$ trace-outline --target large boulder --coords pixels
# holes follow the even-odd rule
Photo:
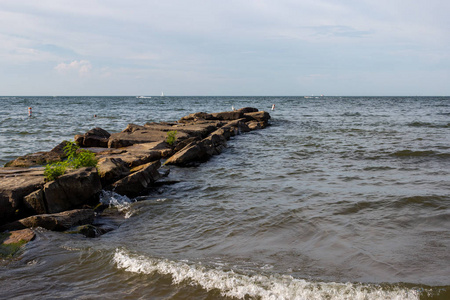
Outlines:
[[[167,159],[164,164],[169,165],[188,166],[196,162],[206,161],[208,157],[206,150],[201,142],[193,142]]]
[[[254,112],[246,113],[243,115],[247,118],[261,122],[266,125],[269,119],[271,118],[269,113],[264,111],[257,111],[259,112]]]
[[[105,157],[98,160],[97,167],[98,173],[101,179],[102,186],[106,186],[130,174],[130,169],[124,161],[121,158]]]
[[[107,147],[108,145],[108,140],[110,136],[110,133],[103,129],[98,127],[97,127],[88,131],[83,135],[77,135],[74,137],[74,141],[81,147]]]
[[[25,215],[24,210],[23,198],[27,195],[41,188],[45,184],[43,173],[43,169],[29,169],[19,170],[11,168],[2,168],[0,174],[0,225],[17,219]]]
[[[72,227],[87,224],[91,224],[94,220],[95,215],[94,210],[90,209],[77,209],[73,210],[57,213],[53,214],[44,214],[32,216],[7,224],[0,227],[0,231],[9,230],[15,230],[27,228],[33,228],[40,227],[44,228],[48,230],[57,231],[62,231],[67,230]]]
[[[123,178],[112,184],[113,190],[117,193],[121,195],[125,195],[130,197],[134,197],[141,194],[146,190],[152,186],[152,184],[162,177],[158,170],[161,165],[160,160],[143,165],[131,170],[131,174]]]
[[[43,191],[47,207],[48,213],[55,213],[70,209],[72,209],[97,200],[98,193],[102,190],[101,182],[96,168],[92,167],[80,168],[64,175],[55,180],[45,184]]]
[[[208,160],[211,156],[216,155],[221,153],[226,146],[226,142],[231,135],[231,127],[223,127],[218,129],[212,133],[207,137],[200,141],[195,140],[188,144],[182,149],[166,160],[165,164],[170,165],[187,166]]]
[[[258,109],[251,107],[246,107],[236,110],[245,114],[246,113],[258,112]]]

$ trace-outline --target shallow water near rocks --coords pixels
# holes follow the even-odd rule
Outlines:
[[[17,260],[0,263],[0,298],[131,299],[450,299],[450,98],[436,97],[316,97],[155,97],[144,99],[133,97],[2,97],[1,101],[0,160],[2,164],[20,155],[50,149],[60,142],[97,126],[111,132],[122,131],[128,123],[142,124],[153,121],[173,121],[195,111],[216,112],[238,107],[251,106],[268,111],[275,102],[276,110],[271,112],[271,127],[239,135],[231,139],[223,153],[198,167],[186,168],[171,167],[169,179],[181,182],[157,188],[149,194],[135,199],[125,199],[113,194],[104,194],[103,201],[116,203],[124,217],[119,228],[95,239],[38,229],[36,240],[28,244]],[[27,106],[33,106],[33,117],[27,117]]]

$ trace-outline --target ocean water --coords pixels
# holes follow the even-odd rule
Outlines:
[[[224,152],[195,168],[171,167],[170,180],[179,180],[177,184],[159,187],[147,195],[132,199],[106,192],[102,194],[102,202],[114,204],[120,213],[120,228],[94,239],[38,229],[36,240],[28,244],[17,260],[0,262],[0,299],[7,299],[374,299],[450,299],[450,97],[155,97],[147,98],[125,97],[0,97],[0,164],[27,153],[51,149],[60,142],[98,126],[110,132],[122,131],[128,123],[143,124],[150,121],[174,121],[190,113],[227,111],[234,107],[252,106],[267,111],[276,103],[269,128],[236,136],[230,140]],[[33,108],[32,118],[27,115],[29,105]]]

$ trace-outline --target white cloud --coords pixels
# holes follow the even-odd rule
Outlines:
[[[62,63],[58,64],[55,68],[56,71],[63,74],[73,73],[73,72],[77,73],[81,76],[85,76],[89,74],[92,68],[92,66],[90,62],[86,60],[82,60],[78,61],[76,60],[69,63]]]
[[[228,94],[257,92],[257,86],[265,86],[268,92],[280,90],[284,93],[290,87],[280,81],[271,80],[276,73],[279,78],[293,78],[293,91],[297,92],[295,79],[300,75],[305,82],[334,86],[334,74],[348,74],[348,81],[360,79],[358,73],[363,71],[376,72],[398,70],[448,70],[450,63],[448,34],[450,27],[447,15],[450,8],[450,1],[434,0],[395,1],[385,0],[351,0],[343,1],[321,0],[275,0],[183,1],[131,0],[127,1],[55,0],[0,0],[0,11],[0,80],[19,78],[34,72],[37,82],[55,75],[63,74],[81,79],[88,76],[90,82],[98,80],[92,88],[107,87],[118,91],[118,79],[122,81],[121,93],[135,93],[136,78],[142,78],[141,87],[150,88],[148,82],[155,83],[155,92],[159,93],[162,86],[180,87],[177,93],[206,94],[205,78],[220,78],[212,84],[213,88]],[[422,86],[426,88],[436,82],[440,73],[423,81]],[[65,84],[73,84],[66,78],[59,76]],[[251,87],[253,82],[255,88],[246,92],[243,87]],[[236,82],[222,78],[240,78]],[[42,72],[53,73],[43,78]],[[85,84],[88,80],[79,80]]]

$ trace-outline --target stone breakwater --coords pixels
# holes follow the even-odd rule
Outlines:
[[[95,214],[94,208],[99,202],[99,195],[102,190],[112,190],[118,194],[133,197],[146,193],[153,187],[161,183],[161,179],[169,174],[168,165],[187,166],[196,165],[207,160],[214,155],[220,154],[231,137],[242,132],[265,128],[270,118],[270,113],[247,107],[234,111],[211,113],[198,112],[188,115],[175,122],[148,123],[144,125],[129,124],[122,132],[111,134],[100,128],[94,128],[82,135],[76,135],[73,140],[82,148],[94,152],[98,160],[97,167],[83,168],[68,171],[54,181],[46,182],[44,175],[44,165],[51,162],[62,161],[66,158],[63,149],[67,142],[63,142],[50,151],[34,153],[19,157],[0,168],[0,231],[39,227],[51,230],[64,231],[79,225],[92,224]],[[170,134],[175,135],[176,140],[172,142],[167,139]]]

